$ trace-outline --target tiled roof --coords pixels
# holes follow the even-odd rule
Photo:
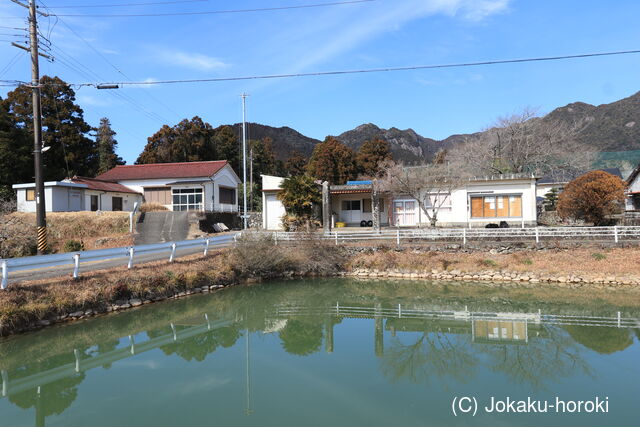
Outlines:
[[[188,178],[207,177],[212,176],[222,169],[227,163],[226,159],[219,161],[210,161],[192,162],[170,163],[161,163],[137,165],[128,165],[118,166],[96,177],[101,180],[114,181],[146,179],[173,178]]]
[[[110,192],[131,193],[135,194],[139,194],[139,193],[119,183],[92,178],[74,176],[71,181],[74,183],[86,185],[89,190],[93,190]]]

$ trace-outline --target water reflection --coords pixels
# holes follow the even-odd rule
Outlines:
[[[554,315],[533,311],[513,311],[503,305],[499,311],[487,303],[480,304],[476,310],[471,310],[453,296],[434,295],[424,300],[424,288],[415,288],[423,302],[415,303],[418,298],[396,297],[389,290],[375,291],[379,284],[350,286],[337,282],[320,285],[286,284],[227,290],[222,293],[149,306],[138,310],[58,328],[53,328],[0,343],[0,364],[2,376],[2,396],[19,408],[35,410],[36,425],[43,425],[47,416],[64,413],[79,396],[81,385],[90,371],[98,368],[109,369],[120,361],[158,349],[166,356],[176,356],[188,362],[202,362],[221,348],[243,346],[245,354],[246,414],[252,413],[251,394],[250,333],[257,333],[277,336],[283,352],[304,358],[324,350],[328,354],[342,352],[333,340],[346,320],[359,322],[358,334],[368,335],[373,344],[370,351],[378,360],[379,370],[389,382],[422,384],[445,378],[461,383],[473,382],[481,369],[504,375],[513,382],[525,384],[536,389],[544,389],[560,378],[593,374],[585,354],[592,352],[607,355],[623,351],[634,344],[634,334],[639,337],[638,318],[627,316],[609,316],[558,312]]]

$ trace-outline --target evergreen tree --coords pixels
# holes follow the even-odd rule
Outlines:
[[[172,128],[164,124],[161,129],[149,138],[143,151],[136,160],[136,164],[183,162],[187,162],[211,160],[218,160],[215,141],[215,131],[210,125],[197,116],[190,119],[184,119]]]
[[[559,189],[555,187],[554,187],[545,195],[543,203],[546,211],[554,211],[556,210],[556,206],[558,199],[559,193]]]
[[[23,183],[33,181],[34,168],[32,154],[32,140],[30,141],[26,132],[18,127],[13,118],[6,109],[0,98],[0,200],[14,199],[14,193],[10,185],[17,183]]]
[[[355,178],[357,174],[357,170],[354,152],[336,139],[335,137],[329,136],[323,142],[315,146],[311,157],[307,166],[307,172],[313,177],[323,181],[327,181],[331,184],[344,184],[347,180]]]
[[[88,137],[88,133],[93,129],[84,119],[82,110],[75,102],[75,93],[67,83],[57,77],[43,76],[40,81],[42,86],[41,95],[41,105],[43,132],[43,145],[50,148],[43,155],[45,181],[50,180],[59,180],[69,176],[77,175],[92,176],[98,168],[98,158],[96,144],[94,140]],[[5,107],[13,117],[17,126],[24,129],[33,139],[33,126],[32,89],[23,85],[10,92],[3,102]]]
[[[288,176],[297,176],[304,175],[306,170],[307,160],[303,154],[296,150],[292,154],[285,163],[284,168]]]
[[[392,159],[389,142],[381,139],[372,139],[364,142],[359,149],[356,159],[357,165],[360,173],[368,177],[377,177],[380,173],[380,164],[385,161]]]
[[[100,125],[97,130],[96,140],[98,152],[98,174],[104,173],[117,165],[124,165],[125,163],[122,158],[116,154],[116,150],[117,142],[114,138],[116,132],[112,130],[109,119],[105,117],[100,120]]]
[[[239,174],[241,162],[241,153],[239,140],[231,126],[225,125],[215,128],[215,143],[218,156],[218,159],[223,160],[227,160],[237,174],[238,172]]]

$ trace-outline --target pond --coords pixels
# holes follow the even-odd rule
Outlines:
[[[0,367],[3,385],[0,400],[0,426],[138,426],[211,425],[234,426],[311,426],[540,425],[637,425],[640,390],[639,311],[633,304],[618,306],[602,299],[584,299],[572,294],[490,287],[485,285],[402,281],[361,281],[349,279],[316,279],[234,287],[217,292],[144,306],[134,310],[58,326],[0,341]],[[491,412],[492,400],[533,399],[572,408],[570,401],[606,401],[608,412],[602,413],[585,404],[582,413],[557,413],[554,408],[538,414]],[[475,397],[478,407],[475,417],[464,412]]]

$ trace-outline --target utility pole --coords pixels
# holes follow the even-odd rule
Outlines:
[[[41,104],[39,74],[38,39],[37,27],[36,8],[35,0],[30,0],[29,5],[30,43],[30,47],[32,67],[32,93],[33,115],[34,149],[35,185],[36,216],[37,226],[37,251],[40,255],[47,251],[47,238],[46,215],[42,154]]]
[[[249,180],[250,184],[249,186],[250,190],[249,203],[250,210],[253,211],[254,207],[253,202],[253,147],[250,147],[249,154]]]
[[[241,96],[242,100],[242,142],[243,171],[243,209],[244,207],[243,216],[243,229],[248,229],[247,206],[247,173],[246,150],[246,100],[247,94],[243,93]]]

